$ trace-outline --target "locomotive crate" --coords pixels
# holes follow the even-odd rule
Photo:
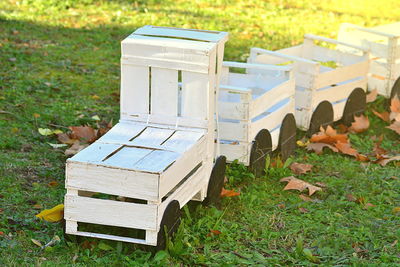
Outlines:
[[[296,83],[295,104],[296,108],[295,113],[296,122],[298,127],[303,130],[307,130],[311,134],[319,130],[320,126],[326,125],[342,118],[345,124],[349,124],[353,119],[354,114],[359,114],[365,109],[365,94],[367,83],[367,77],[369,65],[369,55],[366,49],[359,46],[354,45],[327,38],[306,34],[304,38],[303,44],[289,48],[273,51],[252,47],[248,63],[260,63],[281,65],[285,64],[293,67]],[[328,48],[315,44],[315,41],[325,42],[330,44],[347,46],[361,51],[362,55],[357,55],[350,53]]]
[[[180,221],[180,208],[192,199],[209,203],[218,199],[224,182],[225,162],[224,156],[214,160],[215,100],[222,60],[224,45],[228,37],[227,33],[162,27],[144,26],[122,41],[121,74],[121,121],[101,138],[68,160],[66,168],[65,229],[67,234],[107,239],[156,246],[159,250],[166,246],[166,235],[170,236],[176,231]],[[110,232],[81,230],[79,224],[100,225],[106,227],[117,227],[122,232],[134,229],[139,234],[135,236],[116,234]]]
[[[280,146],[283,150],[283,156],[287,157],[295,147],[296,126],[293,115],[295,110],[294,96],[295,92],[295,82],[292,74],[291,67],[262,64],[241,63],[224,61],[221,74],[218,110],[219,119],[218,124],[220,153],[227,157],[228,162],[236,159],[243,164],[248,165],[257,173],[264,169],[265,155]],[[234,70],[239,70],[235,74]]]
[[[400,98],[400,22],[391,24],[383,25],[370,28],[366,28],[348,23],[343,23],[340,28],[338,39],[356,45],[361,46],[370,51],[372,58],[369,70],[368,83],[368,90],[377,90],[379,94],[387,98],[392,98],[396,93]],[[358,51],[353,51],[347,47],[340,46],[339,49],[350,52],[356,52]]]

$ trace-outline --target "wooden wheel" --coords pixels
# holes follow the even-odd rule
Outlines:
[[[321,126],[323,127],[327,126],[333,122],[334,115],[333,114],[333,108],[330,102],[326,101],[322,101],[317,107],[313,113],[310,122],[310,126],[308,131],[308,135],[312,136],[311,135],[319,131]]]
[[[181,214],[180,205],[178,201],[176,200],[172,200],[168,205],[165,210],[161,221],[160,228],[160,229],[157,236],[157,245],[155,248],[156,251],[163,250],[166,248],[167,240],[168,238],[172,238],[173,236],[176,232],[181,222]]]
[[[392,90],[390,96],[390,100],[394,98],[397,94],[397,96],[400,100],[400,77],[399,77],[394,84],[392,88]],[[390,106],[390,103],[389,104]]]
[[[272,143],[271,136],[268,130],[264,129],[262,129],[256,136],[254,141],[253,142],[251,150],[250,159],[250,166],[249,164],[250,169],[254,174],[255,176],[259,176],[263,175],[265,167],[265,163],[266,155],[270,153],[272,150]]]
[[[293,114],[289,113],[291,114],[287,114],[283,120],[280,130],[279,140],[278,147],[278,151],[280,152],[281,156],[284,161],[291,155],[292,155],[296,147],[296,122]]]
[[[224,156],[219,156],[216,160],[213,167],[209,181],[207,191],[207,195],[203,202],[204,205],[215,205],[219,203],[221,198],[221,196],[220,196],[224,183],[225,174],[226,166],[226,157]]]
[[[357,115],[357,116],[363,113],[365,109],[366,105],[366,95],[363,89],[359,88],[355,88],[352,92],[348,98],[343,112],[342,121],[346,126],[350,126],[353,121],[354,123],[354,116]]]

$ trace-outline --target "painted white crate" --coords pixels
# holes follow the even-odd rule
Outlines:
[[[295,114],[294,98],[295,90],[295,83],[290,67],[261,64],[257,64],[233,62],[223,62],[223,65],[220,84],[220,91],[218,103],[218,113],[219,117],[218,126],[220,142],[220,153],[226,156],[228,161],[232,161],[236,159],[240,162],[246,165],[250,165],[250,153],[252,144],[255,137],[262,129],[266,129],[270,132],[272,140],[272,150],[277,148],[280,131],[280,127],[286,114],[291,113]],[[231,70],[234,68],[245,70],[245,73],[236,73]]]
[[[65,217],[67,234],[86,236],[157,246],[157,236],[165,209],[170,202],[176,199],[181,207],[192,199],[203,201],[205,197],[214,159],[215,101],[215,93],[218,89],[219,77],[223,56],[223,48],[228,36],[223,32],[190,30],[164,27],[145,26],[136,31],[122,42],[121,73],[121,120],[107,134],[73,157],[67,160],[66,175]],[[145,230],[145,239],[140,239],[103,233],[82,232],[78,228],[78,222]],[[99,199],[90,197],[97,193],[133,199],[135,203],[120,201],[113,199]]]
[[[331,39],[308,34],[305,34],[303,44],[289,48],[273,51],[257,48],[252,48],[248,62],[262,64],[274,64],[292,66],[296,82],[296,91],[295,98],[296,112],[295,116],[297,125],[300,129],[305,130],[309,129],[312,115],[319,104],[324,100],[329,101],[333,108],[333,120],[336,121],[342,117],[347,99],[355,88],[360,88],[366,91],[367,81],[367,76],[369,64],[369,56],[366,50],[360,47]],[[362,55],[355,55],[351,53],[328,48],[315,44],[315,40],[339,45],[349,46],[353,48],[362,51]],[[321,63],[332,63],[337,66],[328,67]]]
[[[400,22],[368,28],[355,25],[348,23],[344,23],[341,25],[338,37],[341,41],[364,47],[370,51],[372,57],[372,61],[370,65],[368,81],[368,90],[371,91],[376,89],[380,95],[382,95],[388,98],[390,97],[396,81],[399,80],[400,74]],[[350,52],[358,52],[346,47],[340,46],[339,49]]]

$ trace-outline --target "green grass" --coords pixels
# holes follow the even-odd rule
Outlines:
[[[298,192],[284,191],[280,178],[291,174],[289,168],[270,168],[266,177],[253,177],[243,165],[232,164],[228,171],[228,187],[241,192],[240,196],[224,200],[220,208],[206,208],[192,203],[184,208],[184,222],[168,251],[154,255],[130,244],[96,240],[92,249],[63,241],[61,225],[42,222],[33,217],[43,208],[49,208],[63,202],[65,157],[62,149],[54,149],[46,143],[57,143],[55,137],[43,137],[36,131],[38,127],[55,129],[52,125],[70,126],[96,123],[91,118],[94,114],[105,120],[119,120],[119,71],[120,41],[139,26],[150,24],[229,31],[231,35],[226,47],[226,60],[245,60],[250,47],[257,46],[269,49],[277,49],[301,43],[303,34],[307,32],[332,37],[336,36],[339,24],[344,21],[370,26],[397,21],[400,8],[397,1],[315,1],[219,1],[110,1],[2,0],[0,6],[0,171],[0,232],[0,264],[7,266],[41,265],[45,266],[72,265],[192,265],[310,265],[320,263],[327,265],[400,265],[400,215],[392,210],[400,205],[400,166],[390,162],[385,168],[372,163],[362,164],[348,157],[328,152],[320,156],[298,149],[292,161],[314,164],[313,172],[298,177],[311,182],[324,182],[328,187],[315,195],[316,202],[304,202],[298,196]],[[384,100],[380,97],[367,111],[372,127],[365,133],[351,136],[352,143],[363,153],[371,153],[373,146],[372,136],[384,134],[383,146],[394,154],[400,153],[399,137],[372,114],[371,109],[384,110]],[[34,238],[46,244],[55,235],[61,236],[62,241],[51,249],[42,251],[30,241]],[[361,204],[346,200],[347,193],[361,200]],[[208,235],[211,228],[223,233],[215,236]],[[47,186],[50,181],[57,181],[59,185],[55,187]],[[365,208],[364,203],[373,203],[374,207]],[[307,213],[300,212],[299,208],[307,208]]]

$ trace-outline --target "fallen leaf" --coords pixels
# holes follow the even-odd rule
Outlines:
[[[353,149],[349,143],[345,143],[339,142],[335,144],[335,146],[341,153],[352,156],[357,157],[358,153],[356,149],[355,151],[354,147]]]
[[[380,164],[381,166],[385,166],[390,162],[395,161],[399,161],[400,159],[400,155],[396,155],[398,156],[394,156],[389,158],[384,158],[377,161],[376,163]]]
[[[353,133],[360,133],[365,131],[369,128],[370,124],[368,117],[364,116],[365,115],[360,115],[359,117],[355,116],[354,119],[355,120],[351,125],[348,130]]]
[[[37,113],[33,113],[33,117],[38,118],[40,117],[40,114]]]
[[[393,211],[392,209],[393,213],[400,213],[400,207],[395,207],[394,209],[393,207]]]
[[[212,230],[211,228],[210,233],[207,234],[207,236],[218,235],[219,235],[222,233],[218,230]]]
[[[391,124],[392,125],[385,127],[394,131],[398,134],[400,135],[400,121],[395,121],[395,122]]]
[[[301,213],[307,213],[310,211],[308,209],[301,207],[299,208],[298,208]]]
[[[364,208],[374,207],[377,206],[371,203],[366,203],[364,206]]]
[[[95,247],[96,243],[96,241],[91,241],[85,240],[81,245],[82,248],[85,249],[91,249]]]
[[[384,149],[380,147],[381,141],[380,141],[376,143],[375,143],[373,148],[373,152],[374,152],[377,158],[381,158],[382,156],[387,154],[387,151]]]
[[[87,147],[88,145],[89,144],[85,144],[81,145],[79,141],[76,141],[69,149],[65,150],[64,154],[67,156],[71,156],[76,154],[80,151]]]
[[[41,135],[46,136],[52,135],[55,134],[59,134],[63,133],[62,131],[57,129],[55,130],[53,130],[45,128],[38,128],[38,131]]]
[[[298,163],[295,162],[290,165],[290,169],[292,170],[294,174],[298,175],[300,174],[304,174],[312,169],[313,165],[309,164],[306,164]]]
[[[51,147],[55,149],[65,147],[69,145],[65,144],[56,144],[48,143]]]
[[[325,188],[328,186],[324,183],[320,182],[316,182],[315,184],[320,187]]]
[[[92,119],[96,121],[100,121],[100,117],[97,115],[95,115],[91,117]]]
[[[355,202],[358,200],[351,194],[347,194],[346,197],[347,200],[351,202]]]
[[[62,134],[57,134],[57,137],[58,141],[62,143],[63,144],[67,144],[71,145],[75,143],[77,140],[78,139],[73,139],[69,137],[69,135],[65,133],[60,133]]]
[[[309,191],[309,196],[313,195],[316,191],[322,190],[322,188],[315,186],[309,183],[302,180],[298,179],[293,176],[289,176],[281,179],[280,182],[288,182],[288,183],[283,190],[291,190],[291,189],[300,191],[301,192],[306,189],[310,190]]]
[[[101,98],[97,95],[92,95],[91,98],[95,100],[99,100]]]
[[[34,207],[32,208],[37,209],[42,209],[43,208],[41,204],[36,204],[32,206]]]
[[[4,232],[0,231],[0,236],[3,236],[4,234]]]
[[[221,197],[232,197],[240,195],[240,193],[238,192],[233,191],[235,190],[227,190],[224,188],[222,188],[221,195]]]
[[[371,160],[366,156],[358,153],[356,156],[356,158],[357,160],[363,162],[367,162]]]
[[[308,141],[304,142],[300,140],[299,139],[296,143],[299,147],[303,147],[307,146],[310,142]]]
[[[378,112],[372,109],[372,111],[375,115],[381,119],[386,122],[390,122],[391,120],[390,121],[390,116],[389,112],[385,111],[381,113]]]
[[[78,139],[82,141],[90,143],[95,141],[97,138],[97,130],[96,130],[89,126],[71,126],[68,128],[72,131],[71,136],[71,138],[76,139]]]
[[[13,127],[11,130],[12,133],[15,134],[19,132],[21,130],[17,129],[19,128]]]
[[[395,97],[391,99],[391,103],[390,108],[391,112],[396,113],[400,113],[400,100],[398,96],[396,95]]]
[[[374,102],[376,100],[378,93],[377,89],[372,90],[368,95],[367,93],[366,99],[366,103]]]
[[[338,152],[338,149],[333,146],[329,144],[321,143],[311,143],[307,145],[307,150],[311,150],[313,151],[317,154],[321,154],[322,153],[324,148],[328,148],[330,149],[334,152]]]
[[[281,203],[282,204],[278,204],[277,207],[281,209],[284,209],[286,207],[285,204]]]
[[[52,222],[57,222],[63,220],[64,206],[63,204],[59,204],[51,209],[44,210],[35,216],[38,217],[40,219],[47,220],[45,221]]]
[[[326,129],[326,130],[322,127],[320,128],[320,132],[319,132],[315,134],[310,138],[310,142],[316,143],[320,143],[333,144],[337,142],[347,143],[348,142],[348,138],[346,134],[338,134],[336,130],[334,129],[329,125]]]
[[[35,239],[31,239],[32,242],[36,245],[40,247],[42,247],[43,246],[41,242]]]
[[[57,187],[59,185],[57,181],[52,181],[48,183],[48,186],[51,187]]]
[[[312,202],[313,200],[309,197],[305,195],[301,194],[299,196],[303,201],[308,202]]]

